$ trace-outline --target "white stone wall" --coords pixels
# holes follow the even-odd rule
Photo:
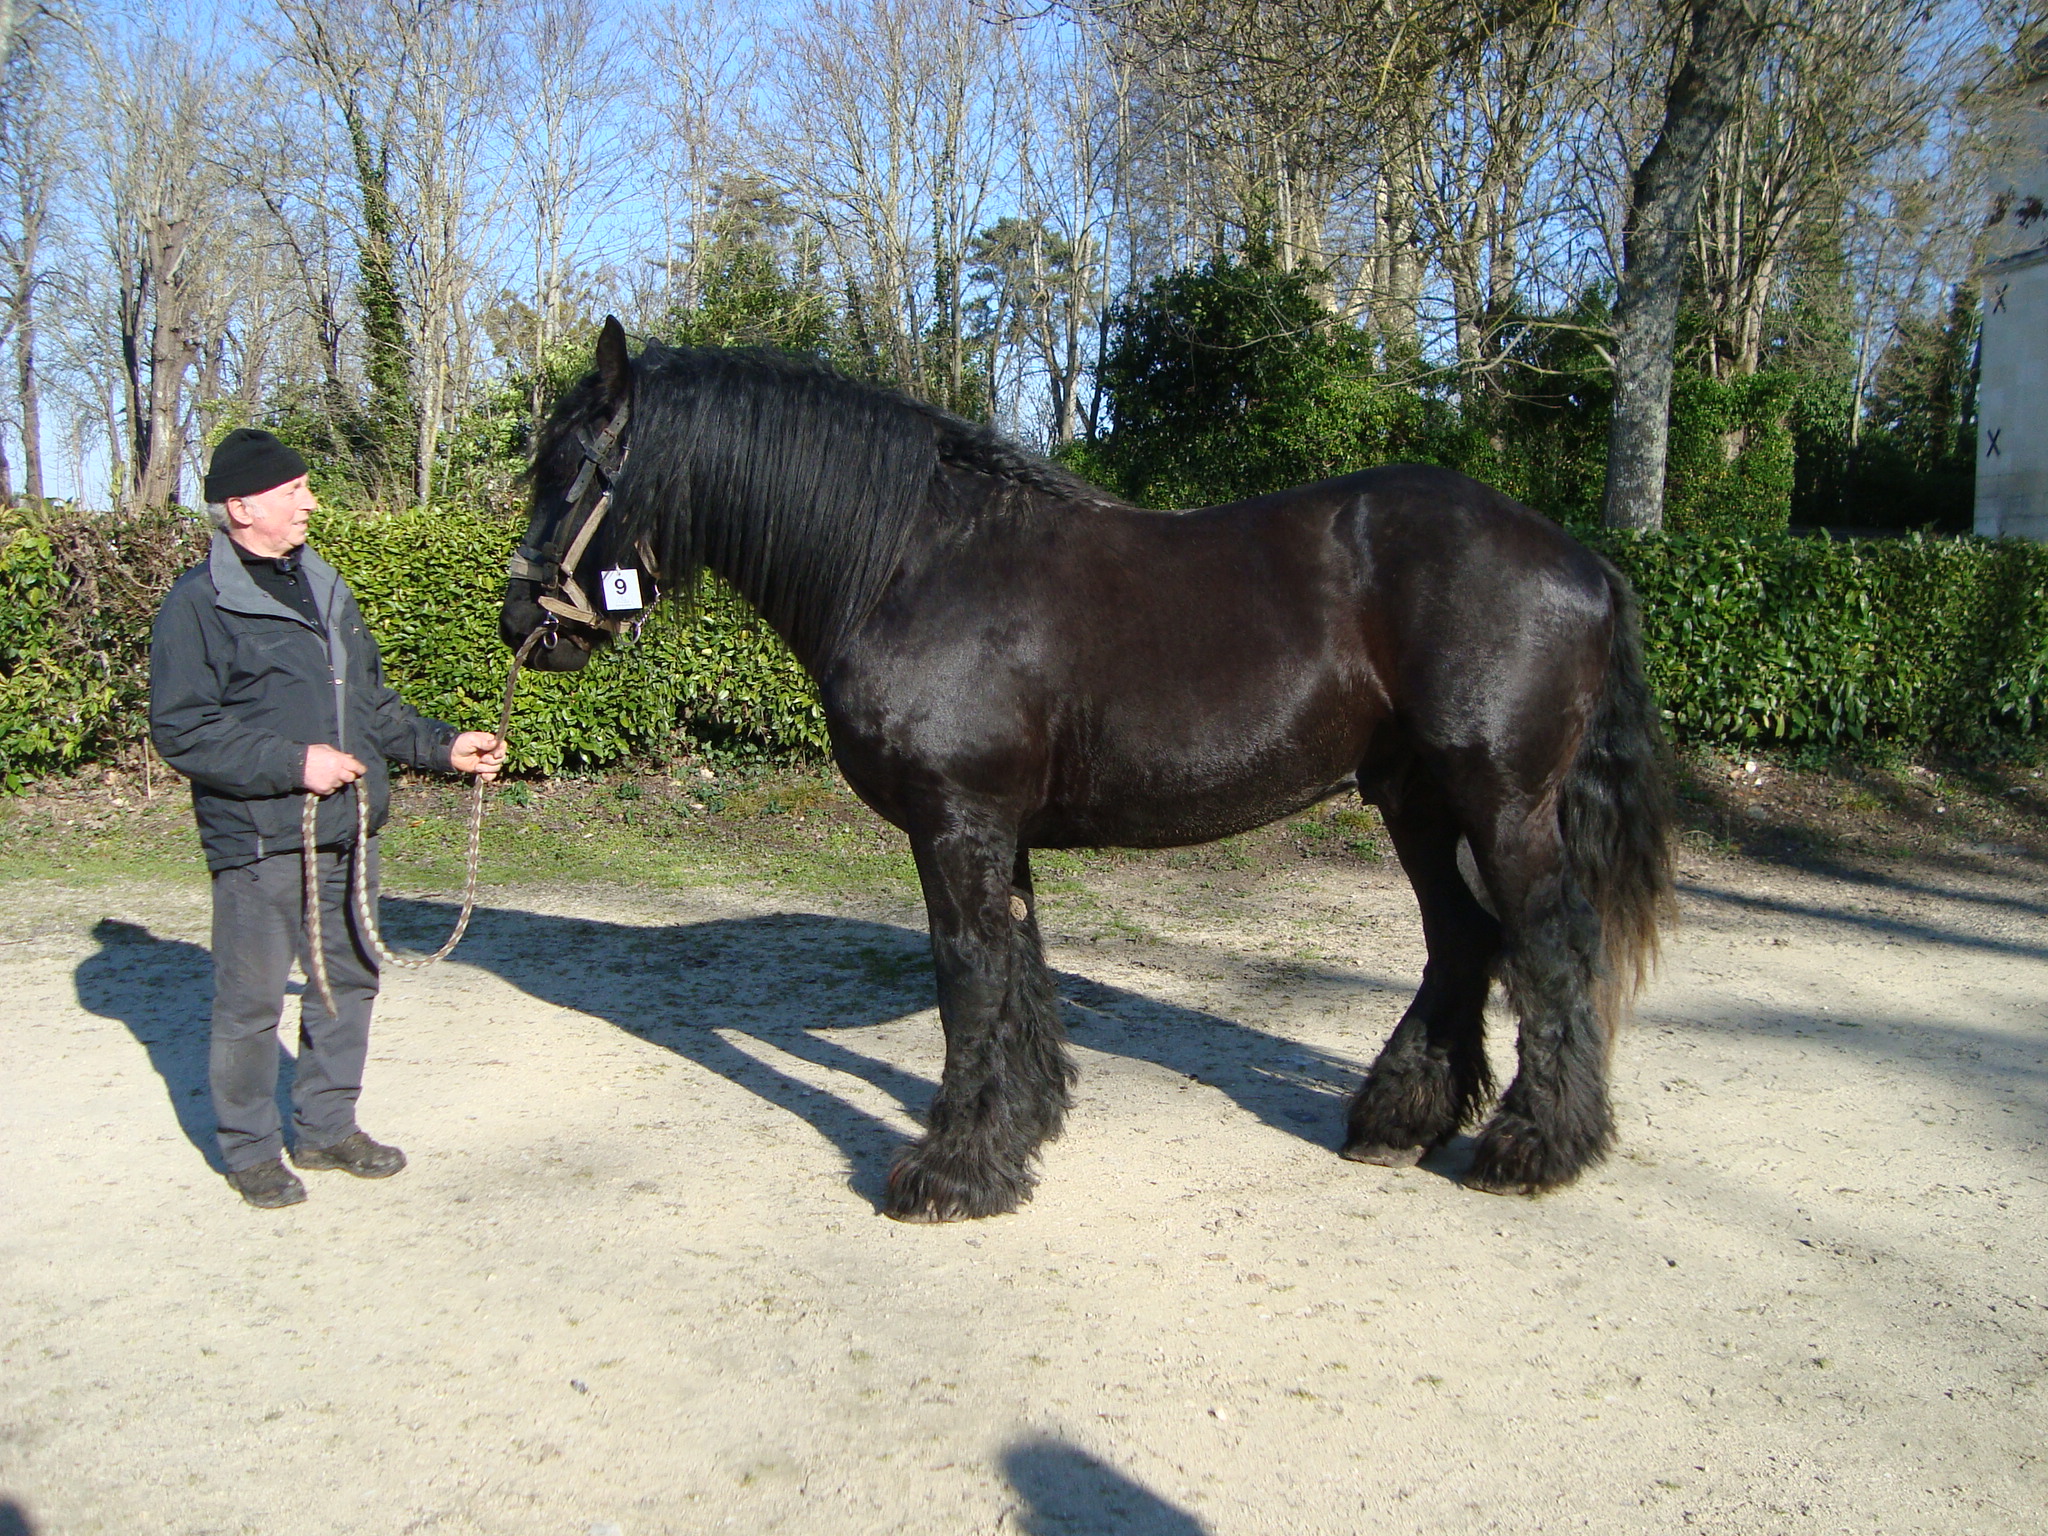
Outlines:
[[[2036,251],[1991,263],[1982,272],[1983,313],[1978,404],[1975,531],[1982,536],[2016,536],[2048,541],[2048,251]]]

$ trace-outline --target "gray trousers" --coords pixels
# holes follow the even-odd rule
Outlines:
[[[211,1022],[210,1081],[222,1156],[232,1172],[280,1157],[283,1141],[277,1094],[280,1060],[278,1032],[292,963],[307,958],[301,854],[291,851],[212,875],[214,998]],[[348,908],[349,852],[324,849],[318,853],[324,952],[336,1014],[330,1014],[309,980],[301,999],[299,1043],[292,1089],[295,1146],[329,1147],[354,1132],[373,1004],[379,985],[377,966]],[[378,899],[378,848],[373,836],[368,849],[369,899]]]

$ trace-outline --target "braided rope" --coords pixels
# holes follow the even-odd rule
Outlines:
[[[479,775],[474,780],[467,835],[465,884],[460,914],[450,938],[432,954],[400,954],[386,947],[367,890],[368,804],[359,784],[353,785],[358,835],[350,852],[350,893],[359,930],[384,965],[405,969],[425,969],[448,956],[464,936],[473,914],[480,864],[480,844],[486,781]],[[316,845],[318,794],[306,791],[302,813],[302,870],[309,962],[305,970],[330,1016],[338,1016],[327,976]],[[531,649],[549,629],[546,625],[533,631],[513,656],[505,687],[496,737],[502,747],[507,741],[516,684],[520,669]]]

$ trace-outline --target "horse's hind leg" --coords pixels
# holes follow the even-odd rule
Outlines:
[[[890,1173],[883,1211],[902,1220],[945,1221],[1010,1212],[1030,1197],[1035,1180],[1031,1165],[1038,1148],[1061,1129],[1074,1071],[1067,1057],[1054,983],[1043,960],[1027,853],[998,830],[956,825],[938,836],[912,838],[928,908],[946,1050],[943,1080],[931,1106],[926,1137],[904,1153]]]
[[[1611,1022],[1601,996],[1599,915],[1569,873],[1555,811],[1545,802],[1543,810],[1497,828],[1481,861],[1506,931],[1501,974],[1520,1019],[1518,1072],[1480,1137],[1467,1183],[1497,1193],[1535,1193],[1567,1183],[1606,1154],[1614,1137],[1607,1085]]]
[[[1492,1082],[1484,1050],[1484,1010],[1500,940],[1500,927],[1475,900],[1457,865],[1459,826],[1434,796],[1423,790],[1382,807],[1397,853],[1419,901],[1428,957],[1419,990],[1350,1105],[1344,1158],[1399,1167],[1412,1164],[1475,1117],[1491,1096]]]

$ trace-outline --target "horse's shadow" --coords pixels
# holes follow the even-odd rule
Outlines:
[[[480,907],[458,959],[553,1005],[598,1018],[723,1076],[810,1124],[846,1157],[855,1190],[879,1203],[886,1169],[903,1139],[900,1128],[845,1097],[773,1064],[778,1055],[863,1081],[921,1120],[936,1084],[857,1047],[859,1033],[934,1006],[929,940],[921,931],[879,922],[805,914],[726,919],[664,928]],[[1335,1146],[1341,1134],[1344,1096],[1355,1086],[1363,1064],[1212,1013],[1151,998],[1069,972],[1056,972],[1071,1036],[1092,1051],[1148,1062],[1220,1091],[1266,1125],[1319,1144]],[[209,955],[200,945],[157,937],[141,926],[107,917],[93,929],[101,948],[73,974],[78,1000],[89,1012],[119,1019],[147,1050],[186,1137],[219,1170],[207,1081]],[[387,939],[402,946],[429,944],[446,932],[454,909],[442,902],[387,897],[382,908]],[[1406,996],[1406,986],[1347,975],[1349,985]],[[279,1098],[289,1100],[289,1058]]]
[[[840,1149],[857,1192],[879,1202],[886,1169],[902,1139],[900,1129],[845,1098],[772,1065],[774,1053],[858,1079],[892,1098],[907,1114],[922,1119],[936,1084],[855,1047],[858,1030],[887,1024],[935,1004],[928,938],[920,931],[875,921],[804,914],[727,919],[663,928],[479,908],[461,959],[548,1003],[597,1017],[707,1068],[805,1120]],[[1219,1090],[1268,1126],[1334,1148],[1341,1134],[1344,1096],[1356,1085],[1362,1064],[1202,1010],[1190,1009],[1064,972],[1056,974],[1072,1039],[1091,1050],[1152,1063]],[[447,930],[453,909],[443,903],[386,898],[386,933],[425,943]],[[760,1055],[733,1042],[740,1036],[771,1048]]]

